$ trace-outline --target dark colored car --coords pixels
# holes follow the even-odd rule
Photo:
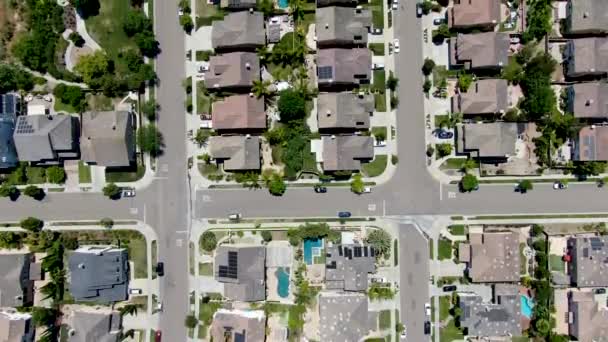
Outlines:
[[[598,288],[594,290],[595,294],[604,294],[606,293],[606,289],[604,288]]]
[[[155,333],[155,342],[161,342],[162,332],[159,330],[158,329]]]
[[[343,211],[338,213],[338,217],[343,218],[347,218],[351,217],[351,213],[346,211]]]
[[[158,262],[156,266],[156,272],[158,276],[164,276],[164,263],[162,262]]]
[[[327,192],[327,188],[323,186],[315,185],[314,187],[314,191],[317,193],[325,193]]]
[[[437,134],[438,138],[443,139],[449,139],[453,138],[454,135],[453,132],[446,131],[442,130],[440,130]]]
[[[430,321],[425,321],[424,326],[424,333],[425,335],[429,335],[431,332],[431,325]]]
[[[454,291],[458,288],[457,287],[456,285],[447,285],[443,287],[443,291],[445,292],[449,292]]]

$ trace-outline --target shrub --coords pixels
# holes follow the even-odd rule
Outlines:
[[[306,115],[305,110],[305,98],[299,93],[294,90],[288,89],[281,92],[278,102],[278,109],[280,113],[281,121],[286,122],[303,119]]]
[[[432,72],[436,64],[435,63],[432,59],[428,58],[426,58],[422,67],[422,71],[425,76],[429,76]]]
[[[34,232],[38,232],[43,228],[44,224],[45,223],[41,220],[33,217],[29,217],[20,221],[20,225],[23,229]]]
[[[31,186],[27,186],[24,190],[24,194],[37,200],[41,200],[45,195],[44,191],[43,189],[33,185],[29,185]]]
[[[216,248],[217,244],[217,239],[214,233],[209,231],[207,231],[202,235],[201,240],[200,247],[204,250],[208,252],[212,252]]]
[[[48,182],[50,183],[59,184],[64,183],[66,176],[64,169],[58,166],[52,166],[46,169],[46,177]]]
[[[114,224],[114,221],[112,219],[108,218],[104,218],[100,220],[99,224],[105,228],[112,228]]]
[[[116,199],[120,196],[121,190],[117,185],[113,183],[108,183],[103,189],[103,194],[106,196],[111,199]]]
[[[271,232],[267,230],[263,230],[261,233],[261,236],[265,242],[270,242],[272,240],[272,236]]]

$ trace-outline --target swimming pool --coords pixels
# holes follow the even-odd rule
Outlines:
[[[320,249],[322,248],[323,244],[323,240],[321,239],[305,239],[303,245],[303,250],[304,248],[303,254],[304,260],[307,265],[309,265],[313,264],[313,257],[315,256],[319,256],[320,254]]]
[[[279,8],[283,9],[288,7],[289,3],[289,1],[287,0],[278,0],[278,4]]]
[[[278,281],[277,284],[277,291],[278,295],[282,298],[287,298],[289,295],[289,268],[287,268],[279,267],[275,272],[275,277],[276,275]]]
[[[521,312],[526,318],[530,319],[532,316],[533,309],[534,305],[534,303],[532,299],[525,295],[520,295],[521,305]]]

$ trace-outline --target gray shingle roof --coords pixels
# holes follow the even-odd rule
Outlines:
[[[504,113],[508,108],[508,84],[506,80],[500,79],[486,79],[479,80],[470,85],[469,89],[465,92],[460,93],[452,98],[453,111],[460,112],[467,115],[490,114]]]
[[[468,153],[473,152],[477,153],[480,158],[490,158],[495,157],[504,158],[515,154],[515,145],[519,135],[523,130],[524,124],[501,122],[495,122],[493,123],[487,123],[465,124],[460,126],[458,137],[463,142],[459,142],[459,152]]]
[[[104,310],[99,312],[90,311],[88,308],[81,310],[75,310],[72,314],[70,328],[74,330],[74,334],[68,336],[68,342],[115,342],[119,341],[122,320],[119,312],[115,311]]]
[[[222,160],[224,166],[224,170],[256,170],[260,168],[260,140],[258,136],[214,136],[209,138],[209,153],[212,158]]]
[[[370,160],[374,158],[373,143],[373,138],[368,136],[350,135],[344,135],[340,136],[322,137],[323,149],[323,169],[326,171],[354,170],[359,170],[361,166],[361,160]]]
[[[507,65],[510,43],[510,39],[508,33],[490,32],[485,33],[465,34],[458,34],[458,36],[450,39],[450,61],[451,65],[460,65],[464,64],[467,69],[486,68],[500,68]]]
[[[11,311],[7,310],[0,311],[0,342],[34,342],[34,328],[31,322],[31,315],[27,313],[13,312],[11,308]]]
[[[325,7],[316,9],[316,34],[318,46],[329,45],[335,45],[366,44],[369,29],[372,23],[372,18],[371,11],[364,9],[358,9],[346,7]]]
[[[569,111],[573,113],[575,117],[593,119],[604,119],[608,117],[608,83],[602,82],[594,82],[590,83],[577,83],[568,87],[568,99]]]
[[[79,301],[88,301],[105,303],[121,301],[127,299],[127,292],[129,280],[129,275],[128,254],[126,249],[109,246],[83,246],[71,254],[68,261],[69,277],[69,287],[72,297]]]
[[[568,0],[567,12],[568,28],[570,33],[578,34],[589,33],[603,33],[608,32],[608,1],[588,0]]]
[[[67,115],[55,115],[51,116],[41,115],[29,115],[27,116],[18,116],[15,130],[13,136],[18,156],[21,161],[42,162],[55,160],[64,156],[77,156],[77,118]]]
[[[214,21],[212,27],[212,45],[214,49],[229,48],[253,48],[263,46],[266,42],[264,26],[264,18],[262,12],[255,12],[251,13],[247,11],[229,13],[222,21]]]
[[[483,303],[481,296],[459,293],[459,305],[462,310],[461,322],[461,326],[468,329],[468,336],[475,337],[521,336],[521,301],[519,297],[518,289],[517,285],[508,286],[503,284],[500,290],[501,294],[495,294],[494,303]],[[498,292],[496,288],[494,292]]]
[[[132,115],[126,112],[87,112],[82,114],[81,154],[81,159],[86,162],[109,167],[114,167],[129,166],[134,159],[135,155],[135,145],[132,120]]]
[[[369,81],[371,77],[371,52],[366,48],[354,48],[350,49],[336,48],[330,49],[322,49],[317,52],[317,68],[318,82],[320,86],[324,85],[329,86],[337,84],[358,84],[365,80]]]
[[[240,301],[260,301],[266,299],[265,276],[265,248],[261,246],[237,245],[222,245],[217,248],[214,263],[214,269],[215,279],[224,284],[224,293],[227,298]]]
[[[29,277],[29,269],[32,258],[30,253],[22,252],[12,252],[0,254],[0,307],[15,307],[22,306],[32,300],[33,283]]]
[[[326,260],[325,277],[327,289],[336,289],[348,291],[366,291],[368,287],[368,273],[375,273],[375,254],[371,246],[349,245],[340,244],[326,248]]]
[[[370,126],[370,117],[374,110],[374,96],[369,94],[359,96],[350,92],[343,92],[341,93],[325,93],[319,94],[317,102],[317,113],[319,129],[338,129],[342,128],[349,129],[368,129]]]
[[[575,141],[575,145],[573,149],[573,159],[581,161],[608,161],[608,126],[586,126],[581,128]]]
[[[8,116],[0,116],[0,168],[8,168],[15,167],[18,162],[17,154],[13,138],[14,129],[15,125],[13,117]]]
[[[228,341],[265,342],[265,331],[266,317],[263,310],[232,310],[220,309],[214,313],[211,328],[211,335],[214,341],[226,341],[227,335],[231,337]]]
[[[255,8],[257,3],[256,0],[220,0],[220,4],[221,8],[240,9]]]
[[[234,52],[210,57],[209,66],[209,71],[205,72],[204,77],[205,87],[210,90],[221,88],[248,88],[252,86],[254,80],[260,80],[260,68],[259,59],[256,53],[248,52]]]
[[[608,310],[604,299],[605,297],[596,298],[593,292],[586,292],[572,291],[569,297],[569,310],[573,315],[573,321],[569,326],[569,334],[577,338],[578,341],[608,342]],[[601,302],[598,300],[602,298]]]
[[[576,237],[568,239],[569,252],[572,257],[572,261],[569,265],[570,274],[572,283],[579,287],[603,287],[608,286],[608,265],[606,262],[608,259],[608,236],[600,236],[598,237]]]
[[[565,54],[567,56],[565,62],[567,66],[566,75],[572,77],[585,75],[604,74],[608,72],[608,37],[594,37],[588,38],[573,39],[568,42]]]
[[[322,292],[319,297],[319,313],[320,317],[319,322],[319,330],[321,341],[328,342],[336,342],[359,341],[368,334],[371,327],[369,323],[368,314],[368,300],[366,294],[356,293],[346,293]]]

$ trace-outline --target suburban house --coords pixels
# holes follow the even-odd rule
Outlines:
[[[249,50],[253,51],[257,48],[265,45],[266,41],[264,26],[264,15],[260,12],[256,12],[243,11],[230,13],[221,20],[212,22],[212,32],[211,36],[212,46],[215,51],[222,50],[222,51],[235,50]]]
[[[213,136],[209,138],[209,153],[211,158],[215,159],[217,163],[222,163],[224,171],[236,171],[259,170],[261,165],[260,144],[260,138],[257,136]]]
[[[318,127],[320,131],[341,131],[368,130],[370,126],[370,118],[374,110],[374,96],[371,94],[355,94],[351,92],[342,92],[338,93],[322,93],[318,95],[317,104],[317,111]]]
[[[584,35],[585,34],[604,34],[608,33],[608,2],[604,1],[590,0],[569,0],[566,9],[566,31],[570,34]]]
[[[577,287],[604,287],[608,286],[608,264],[605,262],[608,254],[608,236],[600,236],[598,237],[573,237],[567,240],[568,253],[570,256],[571,260],[568,264],[572,284]]]
[[[508,61],[510,42],[509,34],[496,32],[484,32],[486,33],[464,34],[459,34],[455,37],[450,38],[449,46],[450,58],[450,67],[463,67],[468,70],[471,69],[499,69],[507,65]]]
[[[469,233],[469,242],[459,244],[459,261],[467,263],[468,276],[475,282],[491,283],[502,282],[518,282],[520,279],[520,262],[518,232],[506,231],[488,232],[478,231]]]
[[[69,288],[71,296],[78,301],[83,301],[109,303],[126,300],[129,280],[129,265],[127,249],[110,246],[94,245],[96,246],[83,246],[74,251],[70,256],[68,261],[69,279]]]
[[[564,62],[566,66],[566,77],[605,77],[608,72],[608,37],[594,37],[592,38],[582,38],[569,40],[564,51]]]
[[[447,14],[448,26],[452,29],[469,29],[473,28],[485,30],[493,30],[496,25],[500,22],[501,12],[501,0],[456,0],[452,7],[448,8]]]
[[[323,169],[325,172],[346,171],[359,171],[361,167],[361,162],[372,160],[374,156],[373,143],[373,138],[369,136],[351,135],[333,135],[331,136],[322,136],[323,152],[322,150]]]
[[[8,310],[4,309],[0,311],[0,342],[34,342],[35,328],[31,314],[17,311],[12,309]]]
[[[131,165],[135,159],[135,137],[133,123],[133,115],[124,111],[111,111],[107,112],[86,112],[82,114],[82,132],[80,141],[81,159],[85,162],[90,164],[111,167],[125,167]]]
[[[575,337],[577,341],[605,341],[606,336],[608,336],[608,309],[605,297],[596,297],[593,292],[571,291],[569,294],[569,314],[570,318],[569,327],[569,335]]]
[[[252,9],[256,7],[257,3],[255,0],[220,0],[220,7],[224,9],[235,10],[237,10]]]
[[[459,112],[465,115],[489,115],[504,114],[509,107],[509,89],[508,82],[503,79],[484,79],[473,82],[469,87],[466,92],[460,92],[451,98],[452,112]]]
[[[456,126],[456,139],[457,153],[471,156],[477,158],[483,162],[506,162],[509,157],[517,154],[516,145],[520,134],[522,134],[525,128],[525,124],[521,123],[503,122],[494,122],[492,123],[482,123],[464,124]]]
[[[68,115],[55,115],[51,116],[43,115],[30,115],[26,116],[19,116],[16,122],[13,137],[19,160],[39,164],[45,164],[50,165],[59,163],[66,159],[73,159],[79,157],[78,140],[78,118]]]
[[[522,331],[521,320],[521,301],[517,285],[511,284],[495,284],[493,291],[494,303],[484,303],[482,297],[476,294],[468,293],[459,293],[459,306],[463,313],[460,318],[460,324],[469,337],[478,337],[482,338],[489,337],[514,336],[520,336]]]
[[[0,307],[19,307],[28,305],[33,302],[34,277],[30,275],[30,267],[33,261],[32,255],[28,252],[9,251],[5,251],[0,254]]]
[[[361,341],[364,336],[368,335],[369,331],[376,328],[376,316],[369,315],[368,308],[368,299],[366,294],[360,293],[322,292],[318,297],[319,317],[319,325],[320,341]]]
[[[101,309],[97,308],[81,307],[70,312],[66,320],[68,329],[68,342],[88,342],[92,341],[109,342],[116,342],[120,341],[122,330],[122,319],[119,311],[113,311],[108,308]]]
[[[215,252],[214,263],[214,271],[215,279],[224,284],[224,296],[232,300],[247,302],[260,301],[265,300],[266,296],[265,277],[265,247],[253,245],[220,245]]]
[[[358,8],[331,6],[333,7],[316,8],[316,26],[315,24],[317,47],[322,48],[327,47],[350,46],[352,45],[365,47],[367,43],[368,33],[372,23],[372,18],[371,11],[357,7]]]
[[[334,48],[329,49],[322,49],[317,52],[317,69],[318,83],[319,87],[347,86],[355,86],[361,84],[369,84],[371,77],[371,52],[366,48],[354,48],[350,49]]]
[[[225,131],[254,130],[261,131],[267,127],[267,121],[265,112],[264,99],[256,97],[252,95],[232,95],[224,98],[212,104],[212,126],[215,130],[220,132]]]
[[[578,135],[574,140],[574,144],[572,150],[572,159],[578,161],[608,161],[608,126],[598,126],[593,125],[589,126],[586,126],[580,129]]]
[[[264,311],[260,310],[235,310],[219,309],[213,315],[213,319],[210,330],[210,334],[213,341],[236,341],[259,342],[264,342],[266,337],[266,317]]]
[[[608,120],[608,83],[602,82],[595,82],[591,83],[575,83],[567,88],[567,111],[574,114],[575,117],[585,119],[597,121],[604,121]]]
[[[259,59],[256,53],[252,52],[233,52],[210,57],[209,66],[209,70],[204,73],[204,80],[206,88],[210,90],[220,89],[245,90],[248,92],[252,86],[254,81],[260,80],[260,68]]]
[[[347,244],[340,244],[326,247],[326,256],[325,279],[326,289],[350,291],[366,291],[368,287],[368,273],[375,273],[375,251],[371,246]]]
[[[18,165],[18,160],[17,153],[13,137],[15,125],[15,117],[8,115],[0,115],[0,169],[5,169],[14,167]]]

